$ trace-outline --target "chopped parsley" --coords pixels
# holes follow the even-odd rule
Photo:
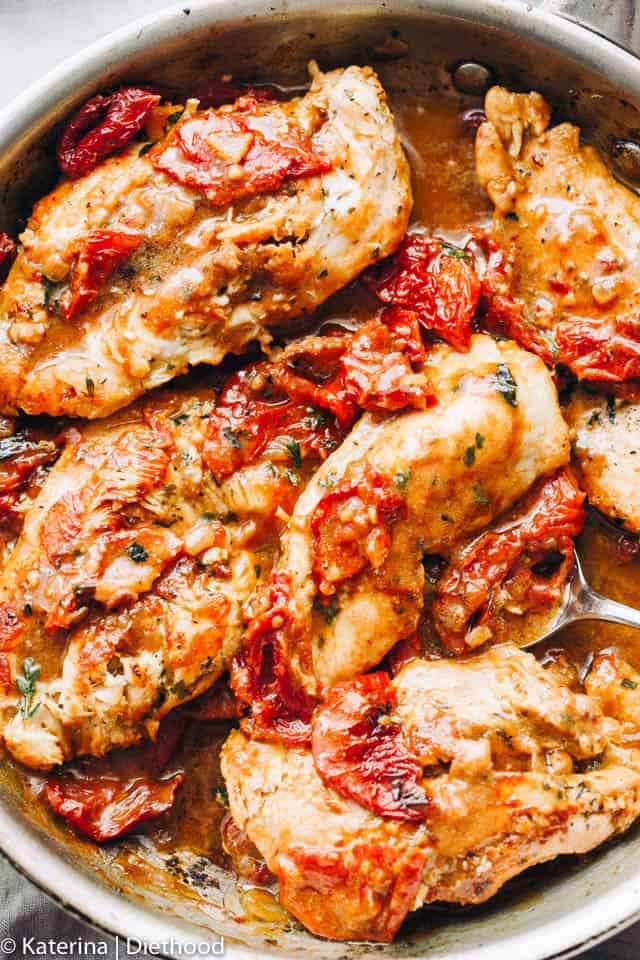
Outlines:
[[[442,513],[441,516],[441,520],[448,523],[453,522],[453,518],[448,514],[446,513]]]
[[[313,602],[313,606],[316,611],[322,614],[327,625],[330,625],[335,619],[339,612],[339,605],[337,599],[334,597],[330,597],[324,602],[316,595]]]
[[[406,491],[408,486],[411,475],[410,469],[405,471],[400,471],[396,472],[393,479],[396,486],[402,492]]]
[[[285,444],[289,453],[294,466],[297,470],[302,466],[302,453],[300,445],[295,439],[291,439]]]
[[[502,395],[508,404],[513,407],[518,407],[517,392],[517,385],[515,381],[508,365],[503,363],[499,363],[496,368],[496,379],[497,389]]]
[[[299,477],[294,471],[287,467],[285,467],[283,471],[287,479],[292,486],[297,486],[299,482]]]
[[[477,432],[475,436],[475,443],[477,448],[480,449],[483,447],[485,439],[483,435]]]
[[[51,301],[58,285],[43,275],[42,277],[43,293],[43,305],[48,310],[51,305]]]
[[[143,144],[139,150],[137,155],[141,157],[147,154],[154,145],[154,143],[150,141],[150,142]]]
[[[450,243],[444,242],[441,244],[442,252],[448,256],[457,259],[462,259],[468,261],[471,259],[465,250]]]
[[[626,677],[622,679],[621,684],[625,688],[634,690],[638,687],[638,683]]]
[[[474,464],[475,460],[476,450],[475,445],[473,445],[466,448],[463,460],[466,467],[470,467]]]
[[[181,109],[173,113],[168,116],[166,121],[166,125],[168,129],[174,126],[182,116],[185,110]]]
[[[93,379],[87,375],[85,381],[87,393],[89,397],[93,397],[95,393],[95,383]]]
[[[616,411],[615,398],[612,394],[607,397],[607,417],[610,423],[613,424],[616,422]]]
[[[237,449],[242,448],[242,431],[235,431],[229,427],[223,429],[223,434],[226,439],[230,442],[231,446]]]
[[[148,558],[148,553],[142,545],[138,542],[134,540],[126,549],[127,554],[131,560],[137,563],[145,562]]]
[[[325,426],[329,423],[329,416],[327,412],[321,409],[316,409],[310,406],[307,410],[307,416],[302,420],[303,424],[306,428],[315,429]]]
[[[19,705],[19,712],[22,717],[27,719],[33,716],[39,708],[40,703],[33,703],[36,687],[36,683],[40,676],[41,668],[30,656],[23,661],[23,673],[16,677],[16,687],[21,695],[21,699]]]
[[[489,498],[487,497],[480,484],[477,481],[473,483],[472,488],[475,502],[482,505],[488,505],[490,502]]]

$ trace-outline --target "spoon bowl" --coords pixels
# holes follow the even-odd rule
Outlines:
[[[566,585],[564,597],[555,617],[544,634],[525,646],[529,648],[545,640],[570,624],[580,621],[597,620],[620,624],[640,629],[640,610],[610,599],[592,589],[585,577],[577,551],[574,551],[574,565]]]

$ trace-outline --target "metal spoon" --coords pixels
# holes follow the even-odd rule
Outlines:
[[[542,636],[526,645],[528,647],[541,642],[571,623],[587,620],[600,620],[640,628],[640,611],[629,606],[603,596],[592,589],[585,578],[577,552],[574,552],[574,566],[567,583],[563,602],[555,618]]]

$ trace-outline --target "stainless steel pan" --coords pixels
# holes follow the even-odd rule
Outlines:
[[[149,81],[185,90],[206,71],[231,72],[243,79],[263,77],[294,85],[304,81],[306,61],[314,56],[324,67],[362,61],[374,62],[388,86],[426,90],[430,85],[449,86],[453,69],[463,60],[489,65],[496,78],[516,88],[540,88],[559,110],[576,118],[629,176],[640,147],[620,151],[620,143],[640,134],[640,62],[618,45],[547,11],[507,0],[289,0],[184,0],[184,6],[171,8],[117,32],[64,63],[0,113],[0,229],[14,230],[32,200],[46,189],[53,177],[50,149],[52,128],[62,116],[97,90],[122,81]],[[101,851],[70,840],[57,825],[37,822],[9,769],[0,778],[0,847],[19,869],[62,904],[107,931],[156,943],[195,945],[219,933],[226,937],[226,955],[234,960],[266,955],[315,958],[408,957],[486,960],[530,960],[568,956],[617,931],[640,916],[640,834],[636,831],[582,863],[539,868],[531,881],[495,904],[474,912],[425,913],[410,922],[401,940],[389,947],[335,944],[315,940],[298,928],[243,922],[233,882],[221,872],[175,863],[172,871],[186,878],[176,893],[154,869],[154,854],[140,857],[136,880],[122,876],[114,850]],[[596,25],[623,41],[633,39],[633,22],[624,0],[607,0]],[[379,56],[390,33],[406,43],[406,54],[398,60]]]

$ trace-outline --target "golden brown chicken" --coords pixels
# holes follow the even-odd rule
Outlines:
[[[312,933],[337,940],[392,940],[408,912],[430,902],[483,903],[508,880],[532,865],[566,853],[586,852],[629,826],[640,811],[640,752],[637,748],[640,676],[612,653],[597,656],[581,693],[575,674],[569,686],[567,668],[541,667],[531,655],[505,644],[467,661],[413,661],[391,683],[385,673],[372,674],[338,685],[313,717],[313,751],[248,740],[241,732],[232,732],[223,751],[223,767],[233,818],[258,849],[279,881],[281,901]]]
[[[394,251],[406,230],[411,202],[409,171],[382,88],[372,69],[353,67],[322,75],[317,69],[308,95],[286,102],[243,97],[230,107],[197,112],[192,101],[151,150],[137,142],[78,179],[64,181],[37,205],[21,239],[21,250],[0,293],[1,410],[102,417],[122,407],[136,397],[200,363],[217,364],[227,352],[240,352],[250,340],[270,341],[269,327],[310,311],[372,263]]]
[[[472,536],[513,504],[540,477],[564,465],[569,459],[568,431],[560,413],[555,389],[543,362],[511,342],[500,343],[478,334],[465,355],[440,346],[428,356],[425,371],[439,400],[436,407],[384,416],[366,413],[337,450],[321,466],[297,502],[283,539],[283,554],[243,644],[231,677],[237,694],[252,710],[252,729],[257,736],[278,736],[288,727],[287,740],[302,735],[299,719],[312,708],[313,698],[339,680],[358,675],[377,664],[397,642],[415,631],[423,605],[425,580],[422,560],[425,553],[450,554],[460,539]]]
[[[14,756],[29,766],[47,769],[78,753],[98,755],[155,734],[160,719],[172,708],[211,686],[229,665],[243,628],[243,603],[269,569],[278,544],[278,534],[307,476],[318,462],[321,441],[336,435],[314,407],[275,400],[279,411],[291,414],[255,449],[242,449],[232,432],[223,470],[216,457],[223,452],[212,429],[217,394],[209,387],[186,387],[158,394],[101,423],[68,432],[64,451],[26,512],[23,530],[0,576],[0,707],[5,743]],[[227,392],[239,389],[253,370],[256,378],[264,366],[259,364],[228,380]]]
[[[502,272],[502,294],[516,299],[502,313],[502,330],[548,359],[565,365],[581,380],[593,381],[601,387],[640,376],[640,198],[616,181],[595,149],[580,142],[580,130],[568,122],[549,128],[550,109],[539,93],[515,94],[496,86],[486,96],[487,121],[478,130],[476,145],[477,173],[495,207],[492,233],[504,252],[498,272]],[[569,413],[579,432],[575,453],[585,490],[594,505],[636,533],[640,528],[640,513],[629,477],[634,474],[633,442],[607,420],[606,401],[595,400],[585,416],[595,418],[587,426],[578,410],[589,404],[579,399]],[[630,409],[617,422],[633,423],[638,415]]]

